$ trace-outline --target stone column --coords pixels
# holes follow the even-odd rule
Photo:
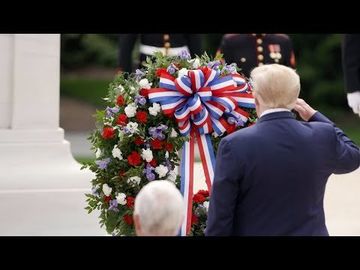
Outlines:
[[[0,193],[0,235],[104,235],[105,231],[99,228],[96,215],[88,215],[84,208],[86,206],[84,193],[89,192],[91,179],[94,177],[90,171],[80,171],[81,165],[76,162],[71,154],[69,142],[64,140],[64,131],[59,126],[59,105],[60,51],[60,34],[0,34]]]

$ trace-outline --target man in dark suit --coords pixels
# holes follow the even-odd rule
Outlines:
[[[345,89],[347,93],[347,98],[349,107],[351,107],[354,113],[360,115],[360,34],[345,34],[343,39],[342,50],[343,69],[344,75],[345,85]]]
[[[119,37],[119,48],[118,71],[128,72],[132,72],[134,68],[132,61],[134,47],[137,40],[140,39],[139,52],[140,52],[139,59],[139,63],[134,66],[141,67],[146,60],[146,56],[152,56],[154,52],[159,51],[166,55],[173,56],[178,55],[185,50],[194,58],[195,54],[200,56],[202,53],[202,38],[200,34],[121,34]]]
[[[255,68],[251,73],[257,112],[259,118],[256,124],[248,128],[242,129],[222,139],[218,149],[214,181],[210,200],[206,236],[277,236],[316,236],[327,236],[328,232],[326,226],[323,205],[324,192],[328,178],[332,173],[339,174],[348,173],[357,169],[360,163],[360,152],[358,147],[326,117],[312,108],[304,101],[298,98],[300,87],[299,77],[293,69],[281,65],[273,64]],[[297,121],[291,110],[296,110],[305,121]]]
[[[226,63],[236,63],[239,68],[241,68],[241,72],[247,77],[249,77],[251,70],[256,67],[266,64],[276,63],[295,68],[295,55],[294,55],[292,43],[288,35],[282,34],[227,34],[223,36],[218,53],[222,53]]]

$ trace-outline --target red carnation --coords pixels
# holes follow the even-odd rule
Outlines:
[[[119,125],[125,126],[127,123],[128,119],[126,115],[127,114],[120,114],[118,117],[117,122],[115,122]]]
[[[149,164],[153,167],[155,168],[157,165],[157,163],[155,159],[152,159]]]
[[[111,196],[104,196],[104,200],[107,204],[111,199]]]
[[[126,197],[126,201],[128,201],[126,203],[127,207],[132,208],[134,205],[135,198],[130,196],[128,197]]]
[[[137,136],[134,141],[134,142],[137,146],[141,146],[140,145],[144,144],[144,142],[142,138],[138,136]]]
[[[123,217],[123,219],[125,222],[126,223],[129,225],[132,225],[134,223],[133,218],[133,216],[131,215],[125,214]]]
[[[117,102],[116,102],[118,106],[123,106],[125,103],[124,97],[121,95],[119,95],[117,99]]]
[[[198,222],[198,217],[194,214],[192,214],[191,224],[194,225],[192,224],[197,224]]]
[[[197,203],[202,203],[207,199],[201,194],[198,193],[193,196],[193,201]]]
[[[138,111],[136,114],[136,119],[141,123],[146,123],[147,121],[147,116],[148,116],[146,112],[144,111]]]
[[[165,68],[158,68],[156,71],[156,76],[159,77],[163,74],[161,73],[165,73],[170,75]]]
[[[233,125],[229,125],[229,127],[227,129],[227,133],[229,134],[233,133],[236,129],[236,127],[234,123]]]
[[[173,145],[170,143],[165,143],[165,148],[168,152],[172,152],[173,150]]]
[[[206,199],[206,197],[209,197],[209,191],[205,190],[200,190],[196,193],[199,194],[203,195]]]
[[[154,150],[161,150],[162,148],[163,143],[159,139],[155,139],[150,142],[151,146]]]
[[[102,137],[105,139],[110,139],[114,137],[115,133],[114,129],[111,127],[104,127],[103,130]]]
[[[147,89],[142,88],[139,92],[140,95],[146,97],[147,97],[148,93]]]
[[[135,151],[132,151],[132,152],[127,158],[129,164],[133,166],[137,166],[141,164],[142,162],[142,161],[141,157],[139,153]]]

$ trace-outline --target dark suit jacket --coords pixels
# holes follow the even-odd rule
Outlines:
[[[342,58],[345,86],[346,92],[351,93],[356,91],[360,91],[360,34],[345,34],[344,37],[342,47]]]
[[[277,112],[262,116],[255,125],[238,131],[222,139],[218,149],[215,174],[209,208],[206,235],[211,236],[249,235],[254,236],[295,236],[300,235],[315,236],[326,236],[328,233],[325,222],[323,203],[325,188],[328,178],[332,173],[339,174],[351,172],[359,167],[360,159],[360,152],[358,147],[339,129],[328,119],[318,112],[307,122],[297,121],[291,112]]]

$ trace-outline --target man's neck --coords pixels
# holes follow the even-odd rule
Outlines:
[[[262,112],[259,117],[259,118],[267,114],[278,112],[286,111],[290,112],[290,110],[286,108],[270,108],[272,109],[267,109],[263,111]]]

